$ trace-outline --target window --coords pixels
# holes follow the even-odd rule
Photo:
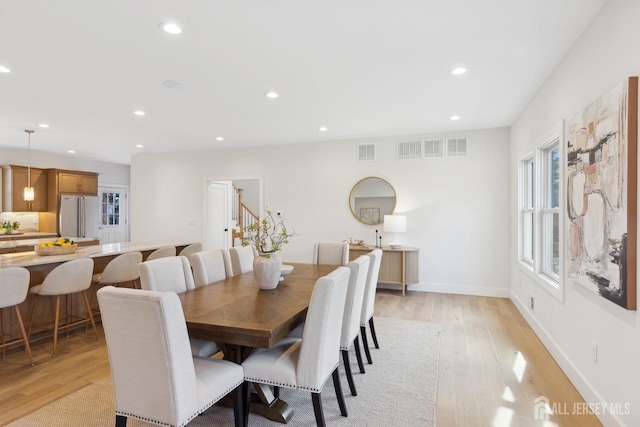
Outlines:
[[[561,233],[563,222],[560,213],[562,194],[561,180],[562,176],[560,137],[561,133],[556,131],[552,136],[542,139],[542,143],[537,147],[534,153],[530,153],[520,160],[519,171],[520,176],[519,195],[519,258],[521,266],[534,277],[535,281],[557,297],[562,300],[561,274],[562,256],[562,244]]]
[[[120,225],[121,221],[120,210],[120,193],[116,192],[104,192],[102,195],[101,207],[102,215],[101,214],[102,220],[101,222],[103,226],[114,225]]]

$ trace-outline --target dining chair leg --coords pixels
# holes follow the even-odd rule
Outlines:
[[[233,399],[234,421],[235,427],[244,427],[244,394],[243,384],[239,385],[233,392]]]
[[[335,392],[338,402],[340,410],[342,416],[347,417],[348,414],[345,401],[340,382],[339,372],[337,366],[332,375]]]
[[[316,423],[318,427],[325,427],[326,425],[323,412],[321,394],[316,392],[312,393],[312,398]]]
[[[369,320],[369,324],[371,332],[371,333],[374,343],[376,349],[380,349],[379,348],[378,342],[375,330],[374,321],[373,317],[372,316]]]
[[[122,415],[116,415],[115,426],[116,427],[126,427],[127,423],[127,417]]]
[[[22,335],[25,346],[26,351],[27,351],[30,362],[33,367],[34,364],[32,354],[28,337],[26,333],[23,321],[19,310],[17,305],[15,306],[14,306],[16,313],[16,314]]]
[[[360,372],[364,374],[365,372],[361,351],[360,348],[359,339],[358,335],[354,340],[354,345],[358,364]]]
[[[372,360],[371,355],[369,349],[367,337],[366,332],[366,328],[365,326],[361,326],[361,335],[363,343],[363,345],[368,364],[372,364]]]
[[[57,341],[58,335],[60,308],[60,295],[56,296],[56,308],[55,312],[54,329],[54,335],[53,350],[52,357],[54,357],[55,359],[56,353]]]
[[[357,396],[357,392],[353,378],[348,355],[348,350],[341,350],[342,355],[345,368],[345,371],[347,378],[350,391],[353,396]]]
[[[280,396],[280,387],[278,386],[274,386],[273,389],[273,394],[275,398],[279,398]]]
[[[245,380],[242,385],[243,403],[244,407],[243,408],[243,413],[244,421],[243,425],[246,427],[248,424],[249,410],[251,398],[252,383]]]

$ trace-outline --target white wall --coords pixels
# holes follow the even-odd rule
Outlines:
[[[407,214],[408,232],[399,237],[405,245],[420,247],[420,285],[413,288],[455,293],[508,296],[509,203],[508,132],[507,128],[464,132],[469,139],[469,156],[460,158],[395,160],[395,137],[367,139],[376,143],[376,162],[356,162],[356,144],[365,140],[297,144],[238,150],[189,153],[139,154],[131,159],[131,220],[132,240],[167,239],[182,238],[202,240],[205,179],[238,179],[259,178],[263,180],[265,207],[285,213],[287,226],[299,233],[283,251],[282,258],[294,262],[311,262],[314,241],[362,239],[373,246],[376,228],[384,235],[383,245],[393,237],[382,232],[382,226],[367,226],[356,221],[349,208],[348,199],[352,186],[365,176],[378,176],[392,183],[398,195],[397,213]],[[187,225],[190,218],[196,219],[194,226]]]
[[[637,311],[627,311],[584,289],[564,276],[565,295],[564,302],[560,302],[532,281],[518,268],[517,253],[517,167],[519,159],[534,148],[537,138],[561,120],[570,118],[615,85],[630,76],[640,75],[640,57],[637,52],[640,45],[640,2],[633,0],[609,0],[598,15],[511,128],[511,231],[511,270],[512,298],[579,391],[588,402],[631,403],[631,415],[604,415],[600,417],[606,426],[623,425],[631,427],[640,425],[640,317]],[[598,344],[598,359],[596,364],[591,361],[591,340]],[[530,311],[526,303],[530,295],[535,297],[535,312]]]

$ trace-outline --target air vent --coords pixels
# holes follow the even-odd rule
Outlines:
[[[447,140],[447,156],[451,157],[462,156],[467,156],[467,137],[448,137]]]
[[[443,149],[444,145],[444,138],[437,138],[433,139],[424,139],[424,158],[433,157],[444,157],[444,151]]]
[[[397,160],[412,159],[421,158],[421,147],[422,145],[421,140],[412,140],[408,141],[397,142]]]
[[[375,143],[363,143],[357,145],[357,158],[359,162],[375,161]]]

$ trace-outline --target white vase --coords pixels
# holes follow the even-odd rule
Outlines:
[[[280,281],[282,266],[282,261],[278,255],[274,253],[269,254],[261,254],[253,260],[253,267],[256,278],[261,289],[275,289]]]

